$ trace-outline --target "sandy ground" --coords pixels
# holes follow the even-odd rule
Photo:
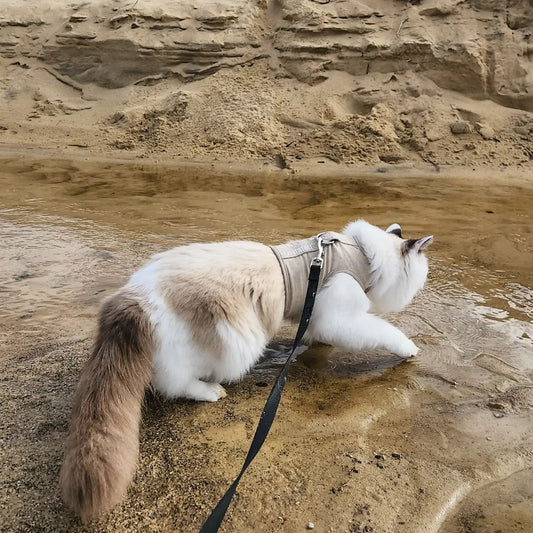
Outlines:
[[[301,161],[343,168],[364,164],[452,166],[532,169],[533,147],[533,87],[531,45],[533,19],[529,0],[506,0],[504,8],[492,0],[400,1],[381,0],[370,5],[352,1],[328,2],[281,0],[207,2],[162,0],[156,4],[146,0],[106,2],[72,2],[67,5],[57,0],[4,1],[0,22],[0,145],[17,150],[24,146],[44,147],[77,157],[85,153],[137,158],[212,161],[263,159],[269,165],[298,171]]]
[[[0,318],[2,322],[0,447],[1,531],[196,531],[239,469],[271,383],[281,363],[280,345],[287,345],[294,329],[285,328],[260,365],[243,381],[228,387],[228,397],[214,406],[186,401],[166,402],[148,393],[143,416],[140,460],[134,481],[125,501],[104,518],[83,527],[60,502],[57,480],[73,391],[91,343],[97,306],[153,252],[186,242],[243,238],[274,242],[340,227],[348,220],[362,215],[381,226],[398,220],[410,236],[434,233],[429,285],[405,313],[391,317],[422,348],[419,357],[407,364],[386,353],[347,354],[319,346],[301,355],[291,372],[276,422],[264,448],[242,482],[222,531],[304,531],[310,521],[318,532],[529,531],[533,526],[532,339],[532,221],[533,189],[526,175],[487,176],[483,173],[415,176],[367,171],[356,177],[299,176],[279,170],[256,173],[187,166],[36,159],[27,155],[3,160],[0,221],[3,239]]]

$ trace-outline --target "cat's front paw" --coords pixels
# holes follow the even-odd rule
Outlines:
[[[397,348],[394,352],[397,355],[404,358],[409,358],[414,356],[418,353],[419,349],[411,340],[406,338],[404,342],[400,345]]]

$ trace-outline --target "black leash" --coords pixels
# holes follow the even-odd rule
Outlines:
[[[324,246],[335,241],[322,242],[322,233],[317,236],[318,242],[318,256],[314,258],[311,264],[306,295],[302,314],[296,336],[290,353],[283,367],[274,384],[264,407],[254,436],[244,463],[240,472],[205,522],[199,533],[217,533],[222,522],[238,484],[244,473],[259,451],[267,436],[274,420],[279,404],[290,366],[296,356],[295,351],[308,327],[318,287],[319,278],[323,262]]]

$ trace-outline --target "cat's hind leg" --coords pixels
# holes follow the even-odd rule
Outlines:
[[[153,386],[165,396],[171,398],[183,397],[201,401],[215,401],[227,395],[220,383],[234,382],[242,378],[262,355],[267,339],[262,324],[252,306],[242,311],[237,327],[224,320],[218,322],[212,331],[202,331],[204,343],[199,342],[193,335],[190,327],[184,320],[169,313],[160,316],[156,329],[157,347],[154,356]]]
[[[204,401],[215,402],[227,396],[225,389],[220,384],[208,382],[197,379],[191,379],[177,387],[175,382],[171,388],[165,395],[168,397],[181,397],[191,399],[197,401]]]
[[[207,381],[206,377],[211,376],[210,365],[212,355],[192,341],[189,328],[185,322],[173,318],[168,320],[171,324],[164,324],[165,320],[161,320],[156,331],[158,341],[153,360],[153,374],[152,383],[155,389],[168,399],[186,398],[198,401],[204,401],[215,402],[228,395],[220,383]]]
[[[198,401],[204,401],[215,402],[227,396],[225,389],[218,383],[205,381],[196,376],[193,368],[187,368],[187,365],[183,365],[178,362],[181,357],[177,357],[175,352],[166,355],[159,353],[154,362],[154,373],[152,382],[156,390],[166,397],[171,399],[178,398],[186,398]]]

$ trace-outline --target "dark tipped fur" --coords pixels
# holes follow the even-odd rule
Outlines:
[[[83,370],[74,400],[70,432],[66,444],[65,455],[60,476],[60,482],[65,502],[85,521],[110,508],[122,499],[134,474],[138,452],[138,438],[141,410],[145,389],[149,385],[152,374],[152,327],[137,300],[124,290],[107,299],[100,313],[98,335],[92,353]]]
[[[417,239],[406,239],[402,244],[402,254],[405,255],[410,251],[417,242]]]

